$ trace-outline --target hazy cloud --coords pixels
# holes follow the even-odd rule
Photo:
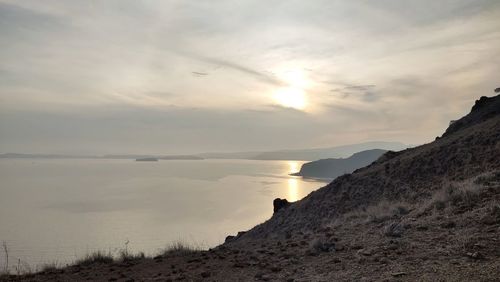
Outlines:
[[[500,2],[495,0],[350,1],[332,0],[297,1],[134,1],[0,0],[0,152],[159,153],[188,153],[198,151],[225,151],[328,146],[370,140],[394,140],[413,144],[431,140],[443,131],[449,121],[465,113],[479,96],[492,94],[499,85],[500,61]],[[274,97],[280,91],[293,95],[303,92],[308,106],[302,110],[283,107]]]

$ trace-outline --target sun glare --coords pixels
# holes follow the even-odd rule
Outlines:
[[[302,110],[306,107],[307,103],[306,102],[306,94],[302,89],[290,87],[285,87],[287,88],[282,88],[276,91],[274,98],[277,103],[282,106]]]
[[[307,95],[304,89],[308,86],[309,82],[306,76],[303,71],[297,70],[290,70],[283,73],[280,77],[281,79],[288,86],[280,88],[276,90],[273,97],[276,103],[284,107],[297,109],[300,110],[304,110],[307,105]]]
[[[294,178],[289,178],[288,181],[288,199],[291,201],[295,201],[299,200],[299,186],[298,179]],[[288,174],[295,173],[299,171],[300,170],[298,162],[290,161],[288,163],[289,167]]]

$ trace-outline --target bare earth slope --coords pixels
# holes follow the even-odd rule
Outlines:
[[[371,165],[338,178],[328,185],[312,193],[302,200],[278,211],[266,222],[214,249],[208,251],[188,253],[168,253],[155,258],[80,265],[20,277],[8,276],[3,280],[32,281],[293,281],[498,281],[500,274],[500,119],[499,111],[500,95],[493,98],[478,100],[471,113],[450,127],[442,138],[428,144],[399,152],[388,152]]]

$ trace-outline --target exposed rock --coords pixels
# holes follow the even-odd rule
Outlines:
[[[291,203],[286,200],[287,199],[276,198],[273,202],[274,213],[275,213],[282,209],[289,207]]]
[[[228,235],[225,239],[225,243],[231,242],[236,240],[240,238],[240,237],[246,233],[246,231],[241,231],[239,232],[238,232],[236,236],[230,235]]]
[[[445,221],[447,222],[443,222],[440,226],[443,228],[454,228],[456,226],[455,222],[451,221]]]
[[[469,127],[487,120],[500,114],[500,95],[493,97],[489,97],[483,96],[478,100],[476,100],[474,105],[472,108],[470,113],[464,117],[450,124],[450,125],[446,131],[443,135],[443,137],[450,135],[450,134]]]
[[[396,273],[391,273],[391,275],[395,277],[399,277],[407,274],[405,273],[407,272],[394,272]]]
[[[480,253],[478,252],[469,252],[465,254],[467,255],[467,256],[474,259],[481,259],[485,257]]]
[[[205,271],[200,274],[203,278],[207,278],[211,276],[211,273],[207,271]]]
[[[368,249],[361,249],[356,253],[366,256],[371,256],[373,254],[372,250]]]

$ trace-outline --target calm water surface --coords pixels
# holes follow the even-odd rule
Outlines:
[[[9,247],[10,265],[17,264],[19,260],[33,266],[49,263],[64,265],[95,250],[105,250],[116,254],[128,244],[128,250],[155,254],[171,242],[180,240],[203,247],[210,247],[222,242],[226,236],[249,228],[268,219],[272,214],[272,199],[279,197],[294,201],[302,198],[325,183],[309,181],[287,175],[299,170],[302,162],[294,161],[268,161],[222,160],[140,162],[129,160],[87,160],[83,159],[57,160],[5,160],[0,160],[0,241],[5,241]],[[3,254],[0,250],[0,268],[6,263]]]

